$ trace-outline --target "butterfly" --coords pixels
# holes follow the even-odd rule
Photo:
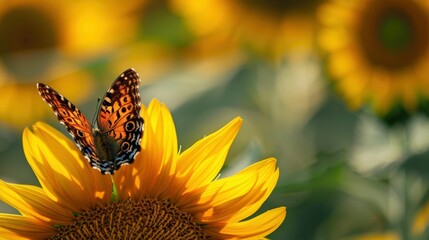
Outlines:
[[[141,141],[144,130],[144,120],[140,115],[140,96],[138,90],[140,82],[140,78],[138,74],[134,69],[130,68],[122,73],[112,84],[101,101],[97,114],[96,126],[92,126],[80,110],[63,96],[50,87],[42,83],[37,83],[38,90],[43,100],[48,103],[56,115],[60,123],[64,124],[70,134],[74,139],[77,146],[83,155],[89,162],[92,167],[99,170],[103,174],[112,174],[124,164],[128,164],[132,163],[141,149]]]

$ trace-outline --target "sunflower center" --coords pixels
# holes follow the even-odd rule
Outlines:
[[[194,222],[190,214],[181,212],[177,207],[173,206],[167,201],[159,201],[155,199],[148,198],[141,201],[128,200],[128,201],[114,203],[108,206],[100,207],[80,213],[71,225],[65,225],[58,228],[58,233],[49,239],[208,239],[201,226]]]
[[[414,1],[390,0],[379,0],[375,1],[368,1],[369,3],[362,12],[364,14],[359,25],[359,34],[361,41],[361,46],[364,53],[369,60],[373,65],[383,67],[392,70],[405,68],[414,64],[422,58],[427,50],[429,37],[429,30],[428,17],[421,6]]]
[[[392,51],[401,51],[405,49],[410,45],[411,41],[411,27],[408,22],[402,14],[393,12],[387,15],[381,20],[380,25],[380,31],[379,36],[382,43],[386,48]]]
[[[18,76],[24,72],[23,69],[29,69],[34,79],[34,75],[44,71],[47,66],[51,63],[52,58],[47,56],[39,56],[30,57],[35,50],[51,49],[57,46],[59,39],[57,27],[51,16],[41,9],[29,6],[17,6],[3,12],[0,16],[0,58],[9,70]]]

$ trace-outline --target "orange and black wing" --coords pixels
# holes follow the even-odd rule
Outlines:
[[[136,156],[140,151],[141,147],[140,147],[144,126],[144,121],[140,114],[141,104],[139,92],[140,77],[136,71],[132,68],[123,72],[113,83],[102,100],[99,111],[99,115],[97,120],[97,124],[101,132],[107,134],[110,138],[114,139],[120,148],[112,165],[113,167],[113,171],[117,170],[122,164],[129,164],[133,162]]]
[[[64,124],[70,134],[74,139],[78,147],[84,156],[90,162],[93,167],[95,163],[99,163],[100,159],[97,157],[96,152],[94,145],[94,141],[92,133],[92,129],[86,117],[82,114],[80,110],[64,97],[56,91],[50,87],[42,83],[38,83],[37,86],[39,92],[43,100],[48,103],[53,110],[57,117],[60,123]]]

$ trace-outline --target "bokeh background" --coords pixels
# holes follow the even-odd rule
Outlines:
[[[298,240],[317,239],[392,240],[428,239],[429,199],[428,190],[429,150],[429,1],[423,0],[201,0],[83,1],[14,0],[0,2],[0,178],[7,181],[28,184],[38,184],[23,154],[21,134],[24,128],[38,121],[48,122],[67,135],[64,126],[59,124],[51,110],[37,93],[36,82],[49,84],[69,99],[91,118],[97,107],[97,101],[120,73],[131,66],[142,76],[141,94],[144,105],[154,97],[165,103],[172,112],[182,149],[186,149],[194,142],[221,127],[236,116],[244,117],[244,124],[231,150],[221,176],[227,176],[259,160],[272,156],[277,157],[281,175],[276,188],[261,210],[285,205],[288,209],[286,220],[269,238]],[[0,212],[16,212],[5,204],[0,203]]]

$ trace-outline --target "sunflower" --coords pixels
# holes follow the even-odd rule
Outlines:
[[[203,1],[171,0],[171,4],[172,8],[186,19],[189,27],[197,37],[212,45],[215,51],[224,50],[229,47],[230,48],[239,44],[243,44],[253,50],[266,56],[276,58],[283,56],[287,51],[296,50],[309,49],[312,45],[312,38],[314,26],[314,20],[310,17],[312,12],[319,1],[315,0],[299,1],[280,0],[270,1],[252,0],[254,1],[228,0],[214,1],[216,0]]]
[[[145,120],[145,132],[142,142],[142,150],[133,164],[121,167],[112,178],[101,174],[90,167],[73,142],[46,124],[36,122],[32,131],[25,129],[23,135],[24,152],[42,187],[6,183],[0,180],[0,199],[18,210],[21,214],[0,214],[0,236],[10,239],[134,239],[142,238],[155,239],[259,239],[273,232],[282,222],[287,214],[284,207],[269,210],[253,218],[248,218],[255,213],[270,194],[278,180],[279,174],[275,159],[271,158],[256,163],[230,177],[218,178],[218,173],[224,162],[228,151],[243,121],[238,117],[216,132],[203,138],[181,154],[178,150],[175,127],[170,113],[164,105],[154,99],[146,110],[143,106],[142,115]]]
[[[111,1],[100,3],[96,1],[77,1],[67,4],[57,1],[18,0],[16,1],[4,1],[0,6],[0,93],[0,103],[0,122],[20,128],[43,116],[46,111],[44,111],[35,87],[36,81],[49,82],[53,85],[60,85],[70,92],[70,97],[76,96],[75,101],[78,102],[84,100],[91,90],[92,82],[89,74],[79,70],[73,60],[75,58],[83,59],[99,55],[108,51],[132,38],[134,26],[132,17],[127,18],[123,11],[130,11],[131,4],[121,4],[121,9]]]
[[[419,109],[420,103],[428,98],[429,94],[429,60],[429,3],[424,0],[412,0],[408,1],[396,0],[376,0],[349,1],[333,0],[328,2],[319,9],[318,15],[321,25],[318,40],[321,49],[326,52],[327,62],[327,68],[333,79],[335,87],[352,109],[359,108],[369,102],[377,114],[386,116],[400,112],[410,113]]]

